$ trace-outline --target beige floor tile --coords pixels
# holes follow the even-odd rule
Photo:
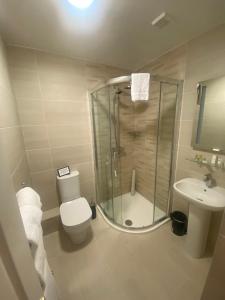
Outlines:
[[[63,231],[53,233],[49,235],[45,236],[45,244],[47,251],[50,264],[62,293],[63,299],[68,300],[72,299],[83,300],[135,300],[139,299],[144,300],[178,300],[182,299],[189,300],[199,300],[206,278],[210,264],[210,258],[205,258],[197,260],[190,257],[184,252],[184,243],[185,237],[177,237],[171,233],[170,224],[166,224],[157,230],[146,234],[134,235],[123,233],[112,228],[104,222],[99,215],[96,220],[92,221],[92,235],[84,245],[79,247],[73,246],[68,238]]]

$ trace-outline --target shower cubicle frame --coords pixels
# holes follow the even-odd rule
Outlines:
[[[178,80],[160,76],[156,75],[151,75],[151,81],[157,81],[161,83],[176,85],[177,86],[176,105],[174,127],[173,136],[172,140],[173,140],[171,152],[170,172],[169,185],[169,191],[166,215],[162,218],[154,222],[150,225],[146,227],[138,228],[129,228],[124,226],[120,224],[113,223],[109,218],[101,207],[97,202],[98,193],[97,188],[98,185],[96,181],[98,176],[97,173],[98,172],[97,159],[95,128],[95,124],[93,121],[93,114],[94,114],[92,102],[92,94],[96,92],[105,87],[123,83],[131,83],[131,75],[122,76],[110,79],[104,84],[100,85],[96,88],[90,91],[89,92],[89,102],[91,109],[92,137],[92,142],[94,150],[93,152],[94,161],[95,183],[97,208],[100,213],[106,222],[114,228],[120,231],[123,231],[129,233],[143,233],[151,231],[156,229],[162,225],[170,220],[169,216],[172,209],[173,195],[173,191],[172,187],[175,179],[175,175],[177,155],[177,149],[179,133],[180,122],[181,106],[183,87],[183,80]],[[158,148],[159,131],[157,137],[157,146]],[[161,88],[160,90],[160,101],[161,103]],[[160,115],[160,103],[159,104],[159,117]],[[154,196],[154,208],[156,200]],[[160,124],[160,118],[157,123]],[[156,166],[157,164],[157,156],[156,158]]]

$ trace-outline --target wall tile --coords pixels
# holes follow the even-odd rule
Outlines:
[[[18,124],[19,122],[17,114],[16,104],[14,95],[11,84],[8,70],[7,57],[4,44],[0,38],[0,135],[1,145],[3,148],[8,165],[9,172],[11,176],[12,182],[16,192],[21,187],[21,183],[24,182],[30,184],[30,177],[26,160],[24,147],[21,129]]]
[[[81,122],[77,122],[77,124],[75,125],[49,125],[48,128],[49,140],[51,147],[60,147],[71,146],[75,146],[78,144],[86,144],[90,143],[90,133],[89,128],[87,122],[83,121]]]
[[[43,106],[42,101],[19,98],[18,97],[17,102],[18,112],[20,121],[20,125],[42,125],[46,122],[45,121]]]
[[[10,74],[11,76],[14,93],[17,99],[18,98],[38,99],[42,98],[39,81],[38,77],[38,73],[36,71],[32,71],[18,68],[10,68]]]
[[[60,83],[54,83],[50,82],[50,83],[45,81],[41,82],[41,84],[42,94],[44,98],[45,99],[49,101],[80,101],[84,100],[87,94],[87,91],[85,87],[81,84],[79,84],[84,82],[81,80],[77,80],[70,84]]]
[[[53,164],[55,168],[59,168],[68,165],[74,165],[83,163],[87,162],[91,162],[92,158],[91,153],[91,147],[88,143],[87,145],[79,145],[71,147],[52,148],[52,150]]]
[[[31,182],[30,173],[28,167],[27,161],[25,155],[24,156],[17,166],[13,173],[12,174],[12,178],[15,190],[16,191],[17,191],[23,187],[25,183],[26,186],[31,186]]]
[[[5,155],[8,162],[9,170],[10,174],[12,174],[18,163],[20,161],[24,154],[24,147],[21,132],[19,127],[15,127],[8,127],[0,130],[0,135],[3,142],[4,149],[5,151]]]
[[[88,122],[87,115],[87,101],[65,102],[57,102],[53,101],[51,102],[45,102],[45,110],[46,122],[49,124],[63,125],[68,124],[74,124],[81,123],[86,121],[86,127]]]
[[[21,47],[16,47],[8,46],[7,49],[7,57],[10,68],[11,67],[26,69],[31,70],[35,70],[37,66],[36,60],[35,51]]]
[[[51,150],[49,149],[38,149],[34,150],[27,150],[26,153],[30,171],[32,172],[36,172],[52,169],[52,163]]]
[[[0,127],[7,127],[14,126],[18,125],[18,118],[16,108],[15,100],[13,95],[12,92],[5,88],[0,88]]]
[[[32,185],[35,190],[40,194],[42,203],[43,205],[43,210],[47,210],[55,207],[59,205],[58,194],[57,195],[56,184],[56,172],[52,170],[40,172],[35,173],[31,173]]]
[[[44,148],[48,148],[49,145],[47,131],[47,127],[45,126],[23,126],[22,129],[24,140],[25,145],[25,149],[29,150],[34,149]]]

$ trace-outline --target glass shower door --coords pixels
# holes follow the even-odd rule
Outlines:
[[[97,198],[97,202],[104,212],[110,219],[114,219],[113,201],[112,186],[112,180],[111,139],[111,131],[109,95],[109,91],[108,87],[105,87],[92,94],[92,111],[93,125],[95,148],[95,157],[96,179]]]
[[[118,123],[118,110],[116,90],[113,88],[107,86],[100,89],[92,94],[92,111],[93,125],[95,148],[95,159],[97,191],[97,202],[107,216],[116,223],[121,224],[122,220],[121,215],[121,204],[120,179],[120,172],[118,135],[119,133],[117,129]]]
[[[120,153],[120,146],[119,113],[119,100],[116,87],[109,87],[110,107],[111,137],[111,142],[112,164],[112,189],[113,203],[114,219],[115,223],[121,225],[123,224],[122,211],[122,204],[121,181],[121,176]]]
[[[154,223],[167,216],[168,211],[168,207],[170,199],[171,179],[174,137],[174,132],[176,112],[177,97],[178,87],[176,84],[161,82],[160,85],[160,98],[159,109],[158,130],[156,160],[155,183],[155,190],[154,215]]]

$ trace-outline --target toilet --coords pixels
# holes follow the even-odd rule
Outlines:
[[[65,231],[68,235],[74,244],[79,244],[85,241],[87,234],[88,230],[91,226],[90,222],[92,214],[90,207],[87,200],[80,196],[80,190],[79,171],[74,171],[69,174],[61,177],[57,176],[57,181],[59,190],[60,198],[62,203],[60,206],[60,215],[63,227]]]

